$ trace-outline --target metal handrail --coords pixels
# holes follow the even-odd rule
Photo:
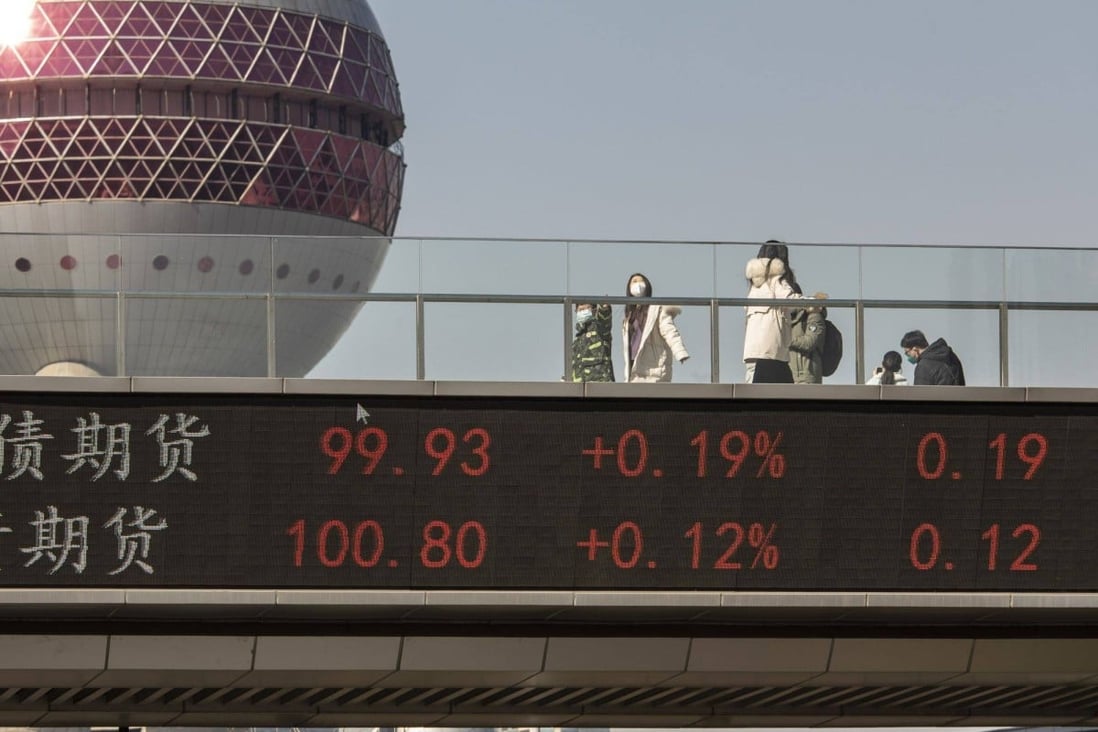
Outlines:
[[[760,241],[732,240],[674,239],[597,239],[591,238],[470,236],[406,235],[395,236],[367,235],[283,235],[225,233],[216,235],[217,239],[239,240],[276,239],[280,241],[300,241],[304,242],[357,240],[362,242],[383,241],[396,243],[407,242],[461,242],[470,244],[491,243],[554,244],[614,244],[712,246],[736,246],[759,247]],[[983,250],[1095,251],[1095,245],[1045,244],[1008,244],[998,243],[954,244],[897,242],[850,242],[788,241],[784,244],[792,248],[810,247],[817,248],[953,250]],[[211,238],[211,234],[191,233],[154,234],[146,233],[63,233],[6,229],[0,232],[0,237],[67,238],[77,240],[81,238],[98,239],[109,237],[147,241],[159,237],[169,240]]]
[[[113,299],[122,294],[129,299],[263,300],[272,297],[278,300],[352,302],[415,302],[420,299],[430,303],[530,304],[558,304],[584,302],[602,302],[618,305],[638,303],[698,307],[708,307],[714,303],[721,307],[728,307],[765,304],[790,308],[803,307],[806,300],[770,299],[739,297],[670,297],[640,298],[624,296],[570,294],[566,295],[511,295],[472,293],[360,293],[352,294],[267,291],[218,291],[96,290],[47,289],[25,290],[0,289],[0,297],[79,299]],[[1009,310],[1059,311],[1098,311],[1098,302],[1006,300],[927,300],[832,298],[817,303],[830,308],[908,309],[995,310],[1004,306]]]
[[[317,294],[276,291],[240,292],[213,291],[203,292],[105,290],[2,290],[0,297],[118,299],[117,374],[126,376],[124,343],[126,301],[155,299],[250,301],[260,300],[268,302],[268,376],[277,376],[277,367],[274,320],[280,301],[349,302],[389,302],[414,304],[416,308],[416,380],[426,380],[426,305],[436,303],[465,304],[522,304],[557,305],[562,307],[562,340],[566,374],[570,367],[570,344],[573,332],[572,309],[577,302],[603,302],[615,305],[652,304],[705,308],[709,313],[711,360],[710,370],[712,383],[720,382],[719,342],[719,310],[725,308],[764,304],[780,307],[795,308],[809,304],[803,300],[769,299],[738,297],[664,297],[642,298],[602,295],[507,295],[484,293],[410,293]],[[833,309],[853,309],[855,316],[855,377],[860,384],[864,379],[865,311],[887,309],[933,310],[985,310],[998,312],[1000,386],[1009,386],[1008,322],[1010,311],[1039,311],[1098,312],[1098,302],[992,300],[925,300],[834,298],[819,302]]]

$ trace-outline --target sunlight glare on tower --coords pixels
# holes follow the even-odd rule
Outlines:
[[[5,0],[0,5],[0,47],[19,44],[27,38],[30,28],[30,16],[36,0]]]

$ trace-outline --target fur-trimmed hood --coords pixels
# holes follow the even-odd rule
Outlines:
[[[776,258],[772,259],[761,258],[757,258],[749,261],[746,266],[745,273],[746,279],[755,287],[760,287],[767,282],[768,279],[780,277],[786,273],[785,267],[782,261]],[[769,264],[769,273],[767,270]]]

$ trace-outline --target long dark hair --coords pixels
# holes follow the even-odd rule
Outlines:
[[[758,258],[771,260],[776,259],[780,260],[784,266],[785,272],[778,280],[792,285],[796,284],[796,278],[794,272],[789,263],[788,246],[777,240],[769,240],[759,247]],[[768,262],[766,275],[769,277],[769,273],[770,263]]]
[[[896,383],[896,373],[900,370],[902,362],[900,354],[895,351],[888,351],[883,356],[881,365],[882,371],[880,378],[879,383],[883,385],[892,385]]]
[[[640,318],[645,317],[647,310],[647,304],[627,304],[625,308],[625,317],[627,321],[634,322]],[[626,296],[633,297],[630,288],[630,284],[633,278],[638,276],[642,278],[648,290],[648,297],[653,296],[653,288],[649,279],[642,273],[637,272],[630,275],[626,282]]]

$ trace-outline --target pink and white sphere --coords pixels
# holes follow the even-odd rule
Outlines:
[[[305,374],[326,354],[362,307],[352,296],[368,292],[384,259],[398,216],[405,167],[400,146],[405,121],[389,50],[367,0],[0,0],[0,365],[0,373],[60,373],[235,376]],[[267,355],[269,322],[274,322],[274,362]]]

